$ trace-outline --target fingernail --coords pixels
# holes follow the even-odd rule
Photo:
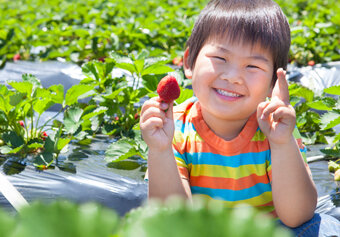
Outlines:
[[[168,106],[168,104],[163,102],[160,104],[161,109],[166,109]]]

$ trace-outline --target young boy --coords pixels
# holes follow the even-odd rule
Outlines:
[[[165,199],[173,195],[179,195],[190,199],[192,195],[200,195],[222,201],[227,205],[246,203],[256,207],[266,209],[276,216],[288,227],[298,227],[313,217],[317,202],[317,193],[307,164],[302,155],[305,151],[295,127],[295,110],[289,103],[288,85],[285,78],[290,42],[290,29],[286,18],[277,4],[270,0],[212,0],[200,14],[187,43],[187,48],[184,54],[184,70],[186,77],[191,79],[195,97],[173,108],[173,103],[166,104],[157,97],[146,101],[142,107],[140,123],[143,137],[149,148],[148,167],[149,197]]]

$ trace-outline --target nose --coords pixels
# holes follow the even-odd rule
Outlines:
[[[236,84],[242,84],[243,80],[243,77],[242,70],[237,67],[238,66],[228,65],[224,70],[221,76],[222,79],[228,81],[229,83]]]

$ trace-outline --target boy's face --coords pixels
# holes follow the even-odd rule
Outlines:
[[[259,45],[241,44],[237,42],[231,43],[225,40],[207,41],[198,54],[193,70],[187,67],[186,60],[189,48],[185,53],[184,58],[184,68],[187,78],[192,78],[192,85],[195,95],[200,102],[202,110],[203,116],[207,115],[216,118],[226,120],[247,120],[256,110],[259,103],[265,100],[266,97],[271,95],[273,68],[273,60],[270,53]]]

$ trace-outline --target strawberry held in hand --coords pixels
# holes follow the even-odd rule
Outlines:
[[[180,88],[175,77],[170,75],[168,75],[161,79],[161,80],[158,85],[157,90],[157,92],[162,101],[168,103],[175,100],[179,97],[180,93]]]

